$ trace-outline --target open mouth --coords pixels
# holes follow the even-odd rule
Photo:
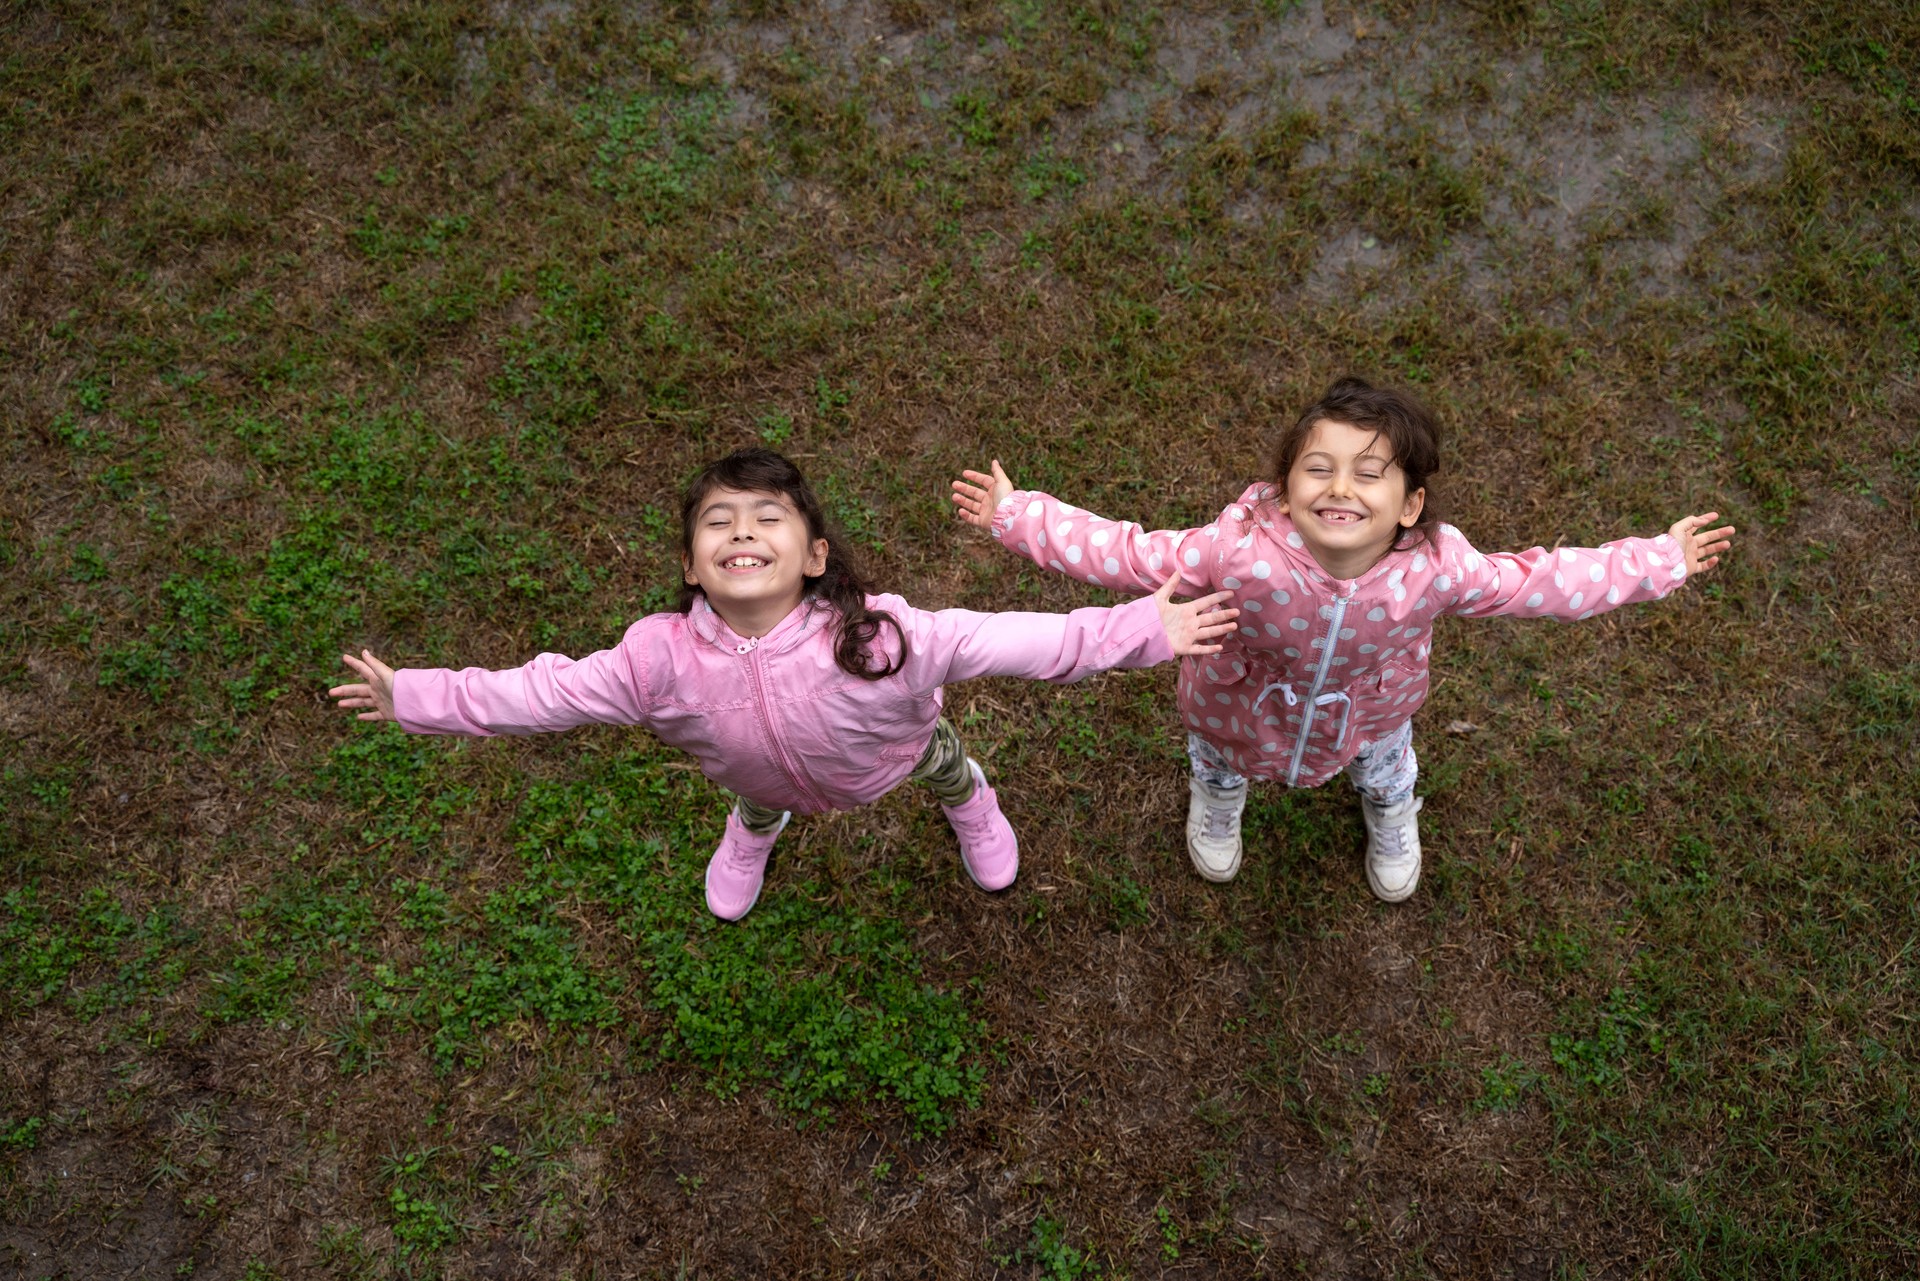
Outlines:
[[[1335,525],[1341,525],[1361,522],[1365,517],[1358,513],[1341,509],[1319,509],[1314,514],[1325,523]]]
[[[768,562],[759,557],[747,555],[740,555],[727,558],[721,562],[721,568],[729,570],[746,570],[764,567]]]

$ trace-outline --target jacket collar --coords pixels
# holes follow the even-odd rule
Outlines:
[[[766,648],[773,652],[785,652],[800,643],[826,622],[833,612],[831,605],[816,596],[808,596],[772,630],[752,643],[732,630],[710,605],[704,595],[697,595],[688,613],[688,627],[700,639],[730,653],[743,654],[758,648]]]

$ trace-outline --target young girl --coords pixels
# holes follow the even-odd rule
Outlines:
[[[1703,529],[1718,513],[1683,518],[1658,537],[1621,539],[1598,548],[1482,554],[1433,511],[1425,486],[1439,466],[1438,427],[1430,411],[1407,394],[1347,377],[1301,415],[1280,440],[1270,482],[1253,484],[1204,529],[1150,532],[1077,509],[1043,493],[1016,491],[996,459],[990,475],[969,471],[952,485],[960,516],[1042,565],[1105,587],[1148,592],[1176,580],[1189,590],[1227,590],[1243,615],[1222,655],[1183,662],[1178,685],[1192,767],[1187,833],[1190,856],[1201,877],[1224,883],[1236,874],[1241,860],[1240,821],[1249,777],[1316,786],[1343,769],[1360,793],[1368,836],[1366,871],[1373,893],[1389,903],[1409,897],[1421,870],[1410,719],[1426,699],[1432,620],[1446,614],[1479,617],[1507,614],[1582,619],[1628,602],[1656,599],[1719,562],[1734,528]]]
[[[577,661],[551,653],[511,670],[390,669],[369,651],[342,660],[365,680],[329,690],[342,708],[369,708],[358,719],[396,721],[409,732],[481,735],[561,730],[588,723],[639,724],[694,756],[707,776],[739,797],[706,874],[707,905],[723,920],[741,918],[757,900],[769,851],[791,814],[857,806],[876,800],[909,776],[931,786],[956,832],[964,865],[975,883],[989,892],[1010,885],[1018,869],[1017,841],[981,771],[941,712],[943,682],[977,676],[1013,675],[1067,682],[1110,668],[1150,666],[1177,655],[1216,655],[1237,611],[1219,608],[1226,591],[1176,607],[1171,579],[1152,599],[1062,615],[918,610],[895,595],[870,596],[843,548],[829,539],[818,499],[792,462],[765,449],[744,449],[707,466],[691,483],[682,502],[683,593],[679,611],[635,622],[619,645]]]

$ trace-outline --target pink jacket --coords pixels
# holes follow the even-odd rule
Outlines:
[[[768,808],[810,812],[866,805],[904,780],[924,753],[942,708],[942,683],[979,676],[1006,675],[1070,682],[1106,669],[1151,666],[1173,657],[1156,602],[1144,598],[1113,609],[1087,608],[1064,614],[922,611],[894,595],[869,600],[899,621],[911,649],[903,670],[875,682],[844,673],[834,661],[834,611],[821,601],[803,604],[764,637],[746,639],[732,632],[702,597],[689,614],[657,613],[632,624],[619,645],[577,661],[549,652],[514,670],[405,669],[395,673],[395,718],[409,732],[478,735],[561,730],[588,723],[638,724],[693,756],[713,781]]]
[[[1178,678],[1179,705],[1187,727],[1216,747],[1244,775],[1312,787],[1348,765],[1364,744],[1398,729],[1427,698],[1432,621],[1442,614],[1482,617],[1503,614],[1581,619],[1628,602],[1660,598],[1686,579],[1684,554],[1671,535],[1616,540],[1599,548],[1481,554],[1450,524],[1438,527],[1435,543],[1391,553],[1357,580],[1335,580],[1319,567],[1264,484],[1255,484],[1205,528],[1154,532],[1085,512],[1040,492],[1016,491],[994,512],[993,536],[1043,566],[1119,591],[1154,591],[1176,572],[1191,593],[1232,590],[1241,625],[1219,655],[1185,658]]]

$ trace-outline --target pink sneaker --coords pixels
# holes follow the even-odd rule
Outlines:
[[[712,914],[724,920],[738,920],[751,910],[762,887],[767,859],[776,839],[791,817],[790,812],[783,814],[778,827],[771,833],[762,835],[751,832],[741,823],[736,810],[729,813],[722,841],[708,864],[705,881],[706,900]]]
[[[976,784],[975,794],[959,806],[941,806],[957,836],[964,865],[971,879],[983,890],[996,891],[1006,888],[1016,877],[1018,869],[1018,845],[1014,832],[998,805],[996,794],[987,784],[980,766],[969,757],[968,764]]]

